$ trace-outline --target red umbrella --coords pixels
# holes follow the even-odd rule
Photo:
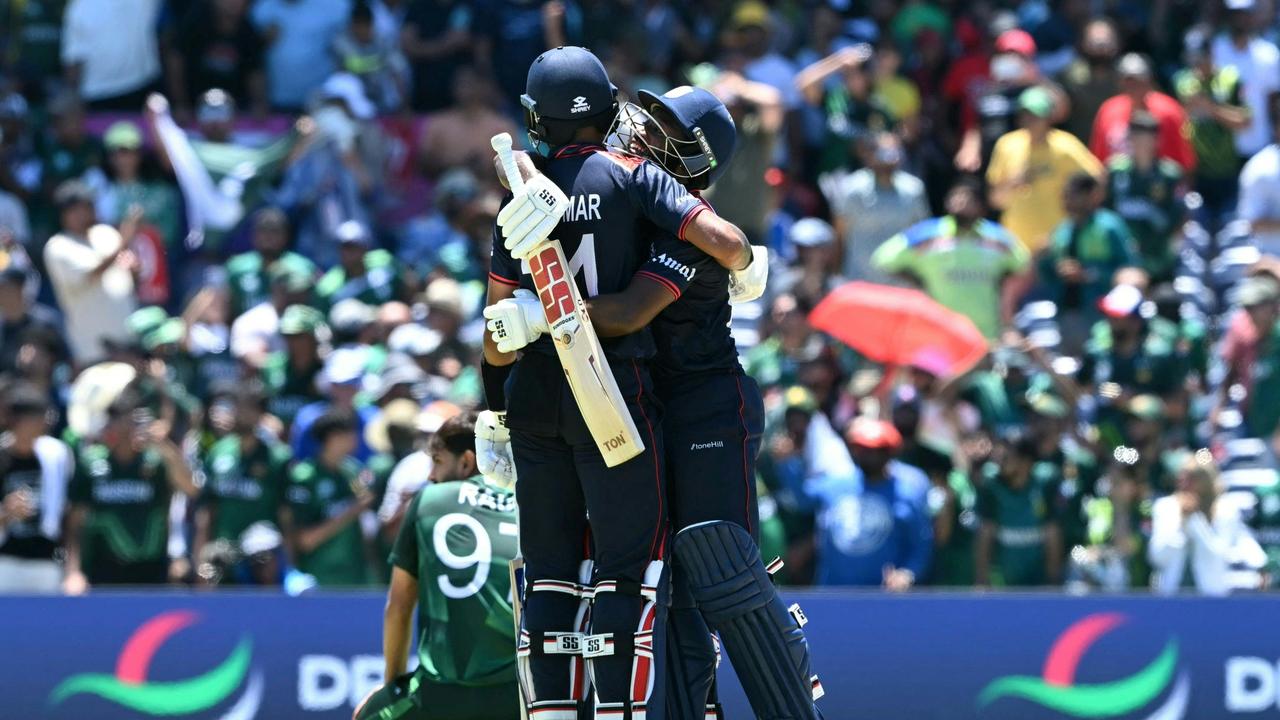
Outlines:
[[[919,290],[855,281],[838,287],[824,298],[809,315],[810,325],[829,334],[870,359],[886,364],[917,366],[941,376],[954,376],[970,370],[988,351],[988,341],[970,319],[941,305]]]

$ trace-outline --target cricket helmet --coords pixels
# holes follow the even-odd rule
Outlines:
[[[629,144],[661,164],[668,171],[694,189],[706,189],[726,171],[736,145],[736,127],[728,109],[715,95],[705,89],[686,85],[677,87],[660,96],[645,90],[638,91],[639,105],[629,103],[621,111],[615,127],[617,135],[628,140]]]
[[[544,52],[535,59],[528,72],[525,93],[521,97],[526,128],[534,148],[541,154],[548,154],[551,149],[571,143],[575,131],[585,127],[597,127],[603,132],[617,112],[616,87],[611,83],[604,67],[598,58],[587,49],[574,46],[561,46]]]

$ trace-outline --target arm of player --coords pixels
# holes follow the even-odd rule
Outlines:
[[[735,225],[712,212],[693,211],[697,213],[686,226],[682,238],[713,258],[723,267],[732,271],[745,270],[753,261],[752,248],[744,232]]]
[[[485,361],[491,365],[500,367],[512,364],[516,358],[514,352],[509,350],[505,351],[499,349],[498,344],[493,338],[490,333],[486,332],[483,337],[483,352]],[[494,306],[503,301],[514,297],[517,289],[516,285],[510,284],[505,280],[494,279],[492,271],[488,285],[487,300],[487,306]]]
[[[81,548],[82,532],[88,512],[87,508],[82,504],[73,504],[67,516],[65,523],[65,574],[63,582],[63,590],[64,594],[75,596],[84,594],[89,586],[82,569],[82,559]]]
[[[586,300],[589,316],[599,337],[620,337],[636,332],[649,325],[656,316],[678,298],[665,285],[645,276],[637,275],[625,290],[619,293],[597,296]]]
[[[411,641],[413,616],[418,596],[418,579],[400,567],[393,567],[391,582],[388,592],[384,616],[384,631],[383,644],[385,673],[383,682],[390,683],[406,671]]]

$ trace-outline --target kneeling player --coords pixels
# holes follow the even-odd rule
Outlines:
[[[511,489],[488,484],[477,475],[475,451],[475,413],[465,413],[446,421],[431,440],[431,482],[412,499],[392,553],[393,575],[387,601],[384,629],[385,685],[371,694],[355,712],[355,720],[510,720],[520,716],[508,562],[517,555],[516,501]],[[417,606],[419,668],[405,675],[409,649],[411,621]]]

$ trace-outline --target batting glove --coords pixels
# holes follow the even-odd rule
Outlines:
[[[570,202],[564,192],[544,175],[538,174],[525,181],[524,188],[498,213],[497,222],[503,233],[505,246],[516,260],[524,260],[536,253],[546,241],[562,217]]]
[[[762,296],[767,282],[769,262],[768,249],[762,246],[752,246],[752,260],[745,269],[730,272],[729,290],[730,302],[735,304],[749,302],[757,299]]]
[[[525,289],[517,289],[513,298],[507,298],[484,308],[483,314],[487,321],[486,325],[499,351],[506,353],[514,352],[527,346],[543,334],[550,332],[542,304],[534,293]]]
[[[510,434],[505,421],[506,413],[486,410],[478,414],[475,426],[475,446],[477,469],[486,480],[493,484],[504,487],[510,487],[516,480],[516,471],[510,445]]]

